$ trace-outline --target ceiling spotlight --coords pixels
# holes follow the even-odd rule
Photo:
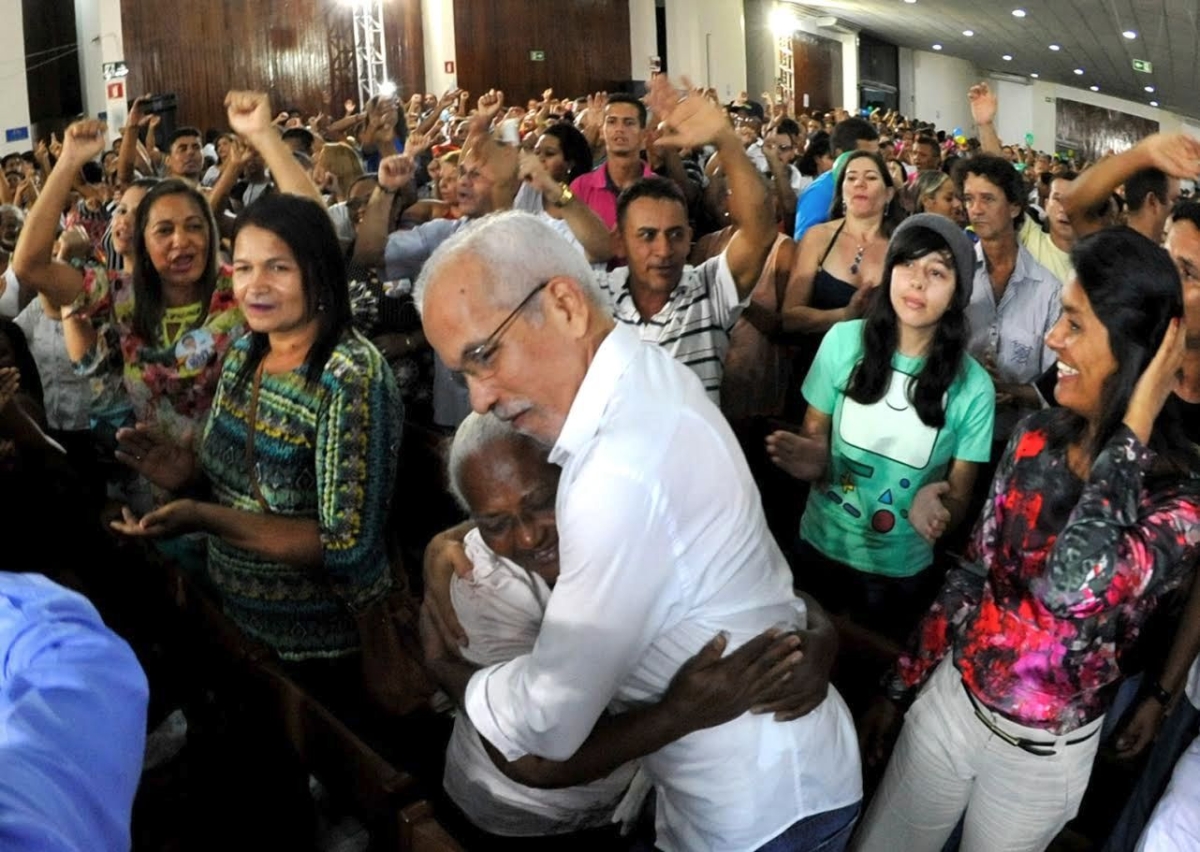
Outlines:
[[[1073,72],[1077,75],[1083,75],[1084,73],[1084,69],[1080,68],[1076,68]]]
[[[1089,87],[1091,91],[1095,92],[1099,92],[1100,90],[1099,86],[1095,85],[1093,85]]]
[[[1137,31],[1127,30],[1122,32],[1122,36],[1127,39],[1132,40],[1137,38]]]
[[[1029,76],[1035,79],[1039,78],[1040,75],[1036,72],[1031,72]]]
[[[1058,51],[1061,49],[1059,44],[1050,44],[1048,48],[1052,51]]]
[[[1026,11],[1022,9],[1018,8],[1013,10],[1012,13],[1013,17],[1022,18],[1026,17]]]
[[[905,3],[910,4],[914,4],[918,1],[916,0],[904,0]]]
[[[941,51],[944,47],[940,44],[936,43],[932,45],[932,49],[935,51]]]
[[[1155,100],[1153,100],[1148,103],[1153,107],[1157,107],[1159,106],[1159,102]]]
[[[1144,91],[1148,93],[1154,93],[1155,91],[1155,87],[1153,86],[1145,86]]]
[[[975,33],[974,32],[974,31],[969,29],[963,31],[962,34],[967,37],[973,37]]]
[[[1013,57],[1012,55],[1008,54],[1004,54],[1003,56],[1002,54],[1002,59],[1006,61],[1012,61]]]

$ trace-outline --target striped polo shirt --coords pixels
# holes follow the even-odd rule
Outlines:
[[[710,399],[718,405],[724,361],[730,342],[729,332],[750,298],[741,301],[724,252],[699,266],[685,266],[680,280],[662,309],[648,320],[641,317],[628,286],[629,271],[626,267],[596,274],[598,286],[607,299],[617,321],[632,327],[644,341],[658,344],[698,375]]]

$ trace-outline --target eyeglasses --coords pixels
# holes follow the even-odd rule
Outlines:
[[[500,339],[524,309],[551,281],[547,280],[540,283],[524,297],[516,307],[492,333],[481,343],[465,351],[461,358],[463,369],[456,372],[455,379],[460,383],[465,383],[465,374],[477,379],[486,379],[495,373],[494,356],[499,347]]]

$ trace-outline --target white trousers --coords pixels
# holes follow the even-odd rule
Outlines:
[[[1040,729],[1024,727],[984,709],[994,725],[1012,736],[1054,745],[1055,755],[1034,755],[996,736],[978,717],[949,656],[942,661],[906,715],[904,725],[880,786],[850,847],[855,852],[939,852],[965,810],[966,814],[961,852],[1041,852],[1076,813],[1086,788],[1100,739],[1097,734],[1073,746],[1065,744],[1099,730],[1101,718],[1061,738]]]
[[[1200,738],[1196,738],[1178,761],[1170,782],[1153,813],[1151,818],[1138,843],[1137,852],[1194,852],[1200,848]]]

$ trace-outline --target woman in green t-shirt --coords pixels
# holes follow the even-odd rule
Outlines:
[[[832,611],[889,640],[903,641],[940,586],[933,565],[933,543],[962,520],[980,463],[988,460],[994,414],[994,390],[986,371],[966,353],[967,329],[965,311],[971,296],[976,253],[965,233],[946,217],[921,213],[905,221],[890,240],[883,275],[886,291],[873,298],[863,319],[837,324],[826,336],[802,388],[809,407],[799,435],[779,430],[766,439],[772,461],[795,477],[813,482],[800,527],[795,562],[799,583]]]

